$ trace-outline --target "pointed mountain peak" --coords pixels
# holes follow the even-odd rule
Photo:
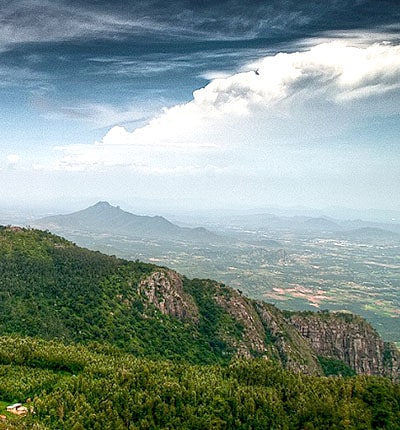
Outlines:
[[[85,210],[93,210],[100,211],[98,210],[105,211],[121,211],[120,206],[114,206],[109,203],[110,202],[104,201],[100,201],[98,202],[92,206],[89,207]]]
[[[95,207],[105,207],[110,208],[108,207],[113,207],[109,202],[105,201],[100,201],[98,202],[92,206]]]

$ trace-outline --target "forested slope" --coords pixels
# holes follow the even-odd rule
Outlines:
[[[117,349],[93,344],[85,347],[81,345],[66,346],[60,343],[8,336],[0,338],[0,406],[22,400],[32,412],[25,417],[15,417],[6,413],[6,421],[0,423],[0,429],[70,430],[97,429],[107,430],[138,429],[280,429],[284,430],[305,429],[331,430],[336,429],[376,429],[397,430],[400,419],[400,386],[392,383],[386,378],[360,376],[349,378],[325,378],[292,373],[269,360],[259,359],[234,359],[227,365],[194,365],[161,360],[153,361],[124,353]]]

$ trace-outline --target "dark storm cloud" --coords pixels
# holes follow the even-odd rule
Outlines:
[[[111,2],[81,2],[89,10],[115,16],[119,20],[123,17],[134,22],[139,19],[155,26],[147,30],[166,35],[199,39],[223,40],[240,39],[298,36],[304,33],[311,35],[319,31],[369,28],[399,22],[400,8],[398,1],[376,0],[330,0],[325,1],[279,0],[265,1],[221,0],[217,2],[213,0],[193,1],[188,0],[127,2],[118,0]]]
[[[38,43],[79,39],[103,37],[111,37],[120,33],[141,32],[152,26],[145,17],[138,17],[130,19],[115,13],[109,13],[103,8],[89,8],[83,5],[75,5],[71,2],[53,1],[41,1],[27,0],[8,3],[0,8],[0,42],[3,46],[8,47],[19,43],[34,42]]]
[[[398,2],[385,0],[283,1],[242,1],[236,0],[202,1],[177,0],[168,2],[155,0],[137,1],[95,1],[27,0],[7,2],[0,0],[0,49],[3,53],[0,58],[5,67],[31,70],[33,74],[53,73],[57,80],[65,74],[70,77],[70,71],[91,75],[111,74],[115,72],[117,77],[130,76],[134,73],[143,75],[175,71],[186,73],[192,64],[196,69],[201,62],[202,68],[197,75],[205,75],[207,68],[234,71],[249,59],[270,53],[281,49],[281,44],[286,43],[285,50],[289,51],[298,41],[328,32],[370,29],[386,27],[390,32],[390,25],[400,22],[400,7]],[[107,59],[108,64],[91,61],[92,58]]]
[[[118,39],[133,40],[137,37],[152,38],[160,41],[172,38],[198,40],[247,40],[257,38],[287,38],[305,35],[310,36],[321,31],[368,28],[396,23],[400,17],[400,7],[397,1],[374,0],[300,1],[238,1],[234,0],[210,1],[128,1],[46,1],[25,0],[21,1],[2,2],[0,13],[0,44],[4,47],[9,47],[16,43],[78,40],[85,42],[95,39],[112,40]]]

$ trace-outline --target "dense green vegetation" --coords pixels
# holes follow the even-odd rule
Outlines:
[[[86,342],[90,341],[107,342],[139,356],[185,360],[194,363],[214,363],[228,360],[231,353],[220,336],[218,322],[238,328],[229,316],[212,301],[209,291],[216,282],[185,279],[185,287],[196,294],[202,317],[199,326],[183,322],[159,312],[152,306],[145,306],[145,302],[138,292],[138,285],[141,280],[157,269],[156,265],[128,261],[80,248],[60,237],[38,230],[2,228],[0,230],[0,297],[2,305],[0,309],[0,333],[40,337],[46,339],[56,338],[68,342]]]
[[[400,421],[400,387],[383,378],[369,377],[336,378],[310,377],[288,372],[271,362],[259,359],[231,361],[230,365],[193,365],[160,360],[153,361],[121,352],[117,349],[93,344],[85,347],[81,345],[66,345],[31,338],[1,337],[0,342],[0,398],[1,402],[27,401],[35,413],[22,418],[9,416],[0,428],[55,429],[221,429],[397,429]]]

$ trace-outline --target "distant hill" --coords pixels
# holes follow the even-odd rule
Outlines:
[[[400,236],[400,223],[384,223],[372,222],[364,221],[360,219],[352,219],[354,220],[340,221],[340,225],[346,230],[353,231],[360,231],[360,232],[369,230],[374,231],[378,233],[384,231],[388,233],[395,233],[394,237]]]
[[[343,228],[336,220],[332,220],[328,218],[322,217],[292,216],[293,217],[279,216],[268,214],[253,214],[234,217],[227,220],[228,223],[240,226],[245,226],[251,228],[259,228],[274,231],[312,232],[336,232],[342,230]]]
[[[84,232],[101,233],[119,236],[138,237],[169,240],[176,240],[197,241],[208,240],[217,238],[217,236],[203,227],[195,228],[189,228],[177,226],[161,216],[142,216],[133,214],[123,210],[119,207],[110,205],[108,202],[102,201],[83,210],[69,214],[63,215],[58,215],[42,218],[33,223],[33,226],[58,233],[84,231]]]
[[[396,240],[396,241],[400,240],[400,234],[394,232],[379,228],[371,227],[363,227],[361,228],[354,229],[342,233],[342,236],[347,239],[354,240]]]
[[[329,219],[323,217],[319,217],[317,218],[310,218],[305,220],[303,224],[306,228],[311,230],[326,231],[333,232],[342,230],[342,227],[337,223]]]

